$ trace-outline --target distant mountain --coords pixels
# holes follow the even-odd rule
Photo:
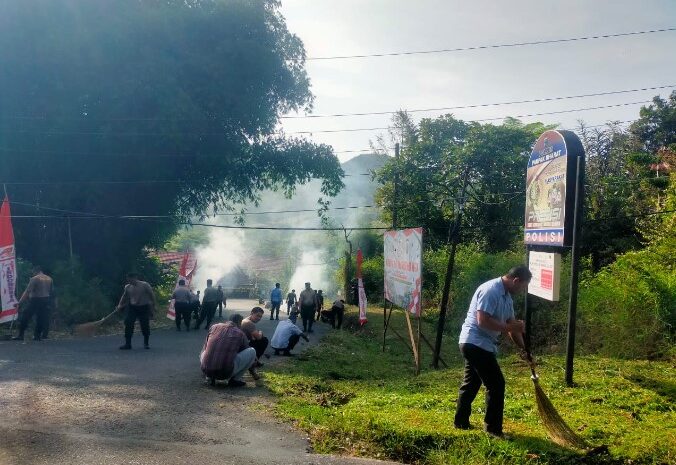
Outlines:
[[[389,158],[387,155],[364,154],[353,158],[341,164],[346,176],[343,180],[345,187],[335,198],[329,199],[332,207],[340,207],[370,205],[374,204],[374,195],[379,184],[373,181],[370,172],[383,166]],[[325,198],[320,191],[320,182],[313,181],[305,185],[299,187],[291,199],[285,199],[281,192],[274,192],[268,191],[263,194],[261,203],[257,208],[251,207],[246,210],[250,212],[263,212],[285,210],[295,210],[318,209],[318,198]],[[319,223],[317,215],[312,212],[298,212],[294,213],[248,216],[246,223],[250,225],[265,224],[307,226],[317,226]],[[348,210],[330,210],[330,216],[339,224],[352,224],[361,216],[366,213],[376,213],[373,209],[352,209]]]

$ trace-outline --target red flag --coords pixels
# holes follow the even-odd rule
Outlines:
[[[0,318],[0,323],[11,321],[17,318],[18,310],[18,302],[16,298],[16,269],[15,250],[13,230],[11,220],[11,214],[9,201],[6,195],[0,209]]]
[[[367,305],[367,300],[364,288],[362,276],[362,271],[363,255],[361,249],[358,249],[357,254],[357,268],[358,290],[359,318],[359,322],[361,326],[367,323],[366,309]]]

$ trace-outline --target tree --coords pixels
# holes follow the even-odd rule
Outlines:
[[[384,185],[378,192],[378,200],[385,209],[385,221],[390,218],[394,207],[393,194],[394,179],[398,174],[399,190],[396,206],[402,226],[423,226],[426,230],[426,244],[434,249],[448,241],[449,224],[463,202],[467,213],[463,236],[467,240],[481,244],[491,251],[507,249],[519,235],[524,208],[524,185],[526,158],[533,142],[546,127],[539,123],[524,125],[516,120],[508,119],[501,125],[467,123],[456,119],[450,114],[433,119],[423,119],[401,152],[400,161],[392,160],[378,172],[377,179]],[[461,198],[462,180],[466,169],[470,188],[465,198]]]
[[[288,31],[276,0],[122,0],[115,2],[93,2],[82,0],[30,0],[0,4],[0,134],[3,175],[0,181],[22,183],[8,186],[16,215],[55,216],[59,218],[28,218],[15,220],[18,251],[32,262],[43,263],[63,257],[67,250],[68,224],[61,216],[74,216],[70,223],[74,248],[87,268],[109,277],[120,276],[146,246],[160,246],[176,229],[177,225],[215,209],[232,209],[236,203],[256,203],[262,189],[280,190],[290,196],[298,185],[315,178],[322,179],[321,195],[331,196],[340,191],[342,171],[330,147],[284,136],[275,131],[281,114],[295,110],[309,110],[312,103],[302,41]],[[158,215],[151,219],[120,218],[129,215]]]

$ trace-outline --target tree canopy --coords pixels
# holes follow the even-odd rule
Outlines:
[[[302,41],[288,30],[275,0],[122,0],[114,2],[94,2],[83,0],[27,0],[0,4],[0,152],[2,175],[19,216],[70,216],[74,251],[88,268],[108,268],[112,274],[129,265],[143,247],[161,245],[180,223],[209,212],[209,208],[230,209],[237,203],[255,203],[262,189],[280,190],[290,196],[298,184],[321,178],[323,195],[333,196],[342,188],[342,170],[330,147],[277,133],[280,114],[295,110],[310,110],[312,103]],[[62,218],[16,218],[18,252],[33,261],[45,262],[67,256],[67,222]],[[157,215],[154,219],[120,219],[132,215]]]

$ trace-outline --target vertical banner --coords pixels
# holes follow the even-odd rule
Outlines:
[[[187,286],[190,286],[190,284],[197,266],[196,260],[191,253],[186,252],[182,260],[179,270],[179,272],[175,287],[176,289],[180,280],[185,280]],[[171,299],[168,307],[167,318],[175,321],[175,303],[174,299]]]
[[[366,314],[367,300],[364,288],[362,276],[362,272],[363,254],[360,248],[357,252],[357,268],[358,290],[359,319],[360,327],[366,324],[368,320]]]
[[[405,309],[415,316],[420,316],[421,312],[422,273],[422,228],[389,231],[384,234],[384,272],[385,298],[390,302]]]
[[[9,201],[6,195],[0,209],[0,318],[0,323],[16,320],[18,312],[18,302],[16,296],[16,279],[17,275],[15,253],[15,248],[13,230],[11,220],[11,214]]]

